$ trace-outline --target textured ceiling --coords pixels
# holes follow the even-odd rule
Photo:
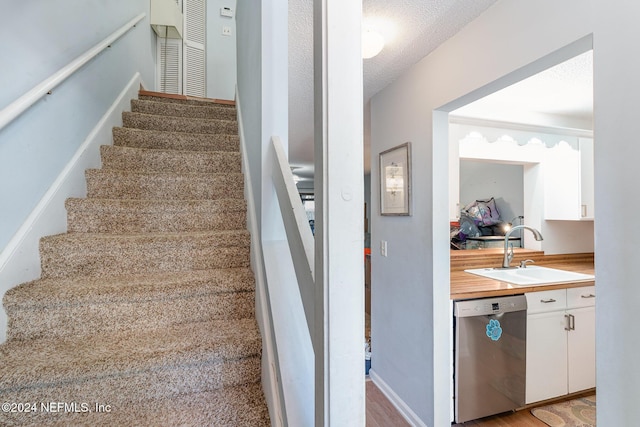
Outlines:
[[[399,77],[404,71],[424,57],[478,16],[486,9],[493,4],[496,0],[403,0],[399,1],[377,0],[363,0],[363,28],[373,27],[379,31],[387,41],[384,49],[378,56],[364,61],[364,93],[365,101]]]
[[[363,29],[373,28],[382,34],[386,43],[380,55],[363,61],[363,106],[367,105],[369,99],[491,6],[497,0],[363,0]],[[546,120],[550,117],[566,117],[565,123],[576,123],[576,127],[585,127],[592,122],[592,54],[587,53],[550,69],[540,74],[466,106],[453,113],[459,115],[505,121],[519,121],[534,124],[559,125]],[[296,174],[304,179],[313,177],[313,64],[312,43],[313,21],[312,14],[313,0],[289,0],[289,159],[292,166],[296,167]],[[365,134],[365,170],[369,169],[368,140]]]
[[[456,110],[452,114],[459,116],[540,125],[551,125],[584,129],[593,129],[593,51],[589,51],[531,77]]]
[[[397,78],[405,71],[474,19],[496,0],[363,0],[363,28],[374,27],[382,34],[386,42],[384,49],[378,56],[363,62],[364,93],[363,105],[375,94]],[[313,173],[313,66],[312,43],[313,21],[312,16],[313,0],[289,0],[289,147],[290,163],[298,168],[295,173],[303,177],[311,177]]]

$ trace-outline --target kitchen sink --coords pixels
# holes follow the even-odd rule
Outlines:
[[[563,270],[537,266],[529,266],[525,268],[520,267],[507,269],[499,268],[485,268],[464,270],[465,272],[496,280],[519,286],[543,285],[548,284],[562,283],[587,280],[592,280],[596,277],[592,275]]]

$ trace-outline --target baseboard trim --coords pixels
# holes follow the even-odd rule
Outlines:
[[[122,126],[121,112],[130,110],[130,99],[137,97],[138,89],[141,82],[141,74],[136,72],[109,108],[91,131],[50,187],[0,254],[0,298],[8,290],[21,283],[37,279],[41,273],[39,250],[39,241],[42,236],[67,232],[66,211],[64,205],[65,200],[70,197],[86,197],[85,169],[101,167],[99,146],[112,143],[112,126]],[[3,308],[0,312],[0,342],[6,341],[7,317]]]
[[[268,328],[273,326],[269,301],[266,289],[266,277],[260,235],[258,229],[258,220],[256,210],[255,201],[244,136],[241,103],[237,102],[237,114],[241,154],[242,158],[242,171],[244,175],[245,198],[247,205],[247,228],[251,235],[250,257],[251,267],[255,275],[256,287],[256,319],[261,333],[263,346],[262,359],[262,385],[270,415],[271,425],[275,427],[282,427],[287,425],[286,411],[284,407],[284,394],[279,380],[277,348],[274,335]],[[235,99],[239,99],[237,93]]]
[[[405,419],[410,424],[415,427],[428,427],[411,409],[393,390],[372,368],[369,373],[371,379],[374,383],[389,400]]]

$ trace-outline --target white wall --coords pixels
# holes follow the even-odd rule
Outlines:
[[[555,254],[578,253],[583,253],[594,252],[595,248],[594,235],[594,221],[557,221],[545,220],[540,231],[544,237],[542,244],[542,248],[547,255]]]
[[[262,152],[262,80],[261,76],[262,62],[261,30],[262,26],[262,2],[253,5],[248,2],[239,2],[236,11],[237,49],[237,82],[238,100],[241,104],[244,126],[243,130],[247,144],[249,166],[252,172],[251,179],[256,198],[257,217],[260,218],[261,206]],[[258,229],[261,229],[261,224],[257,223]]]
[[[412,217],[382,217],[375,214],[379,205],[378,191],[372,191],[373,225],[372,247],[377,247],[379,240],[388,240],[388,257],[381,257],[377,251],[373,251],[372,270],[372,340],[375,350],[372,365],[376,372],[427,426],[440,426],[449,424],[448,318],[449,314],[448,190],[448,114],[433,111],[440,108],[451,111],[471,101],[587,50],[591,44],[589,39],[556,53],[560,49],[592,33],[594,19],[591,2],[572,0],[559,3],[551,0],[532,2],[521,0],[502,0],[495,5],[375,97],[372,102],[372,160],[379,152],[405,141],[413,142],[414,213]],[[378,166],[372,161],[372,173],[377,176]]]
[[[596,320],[598,405],[597,422],[598,426],[619,426],[636,424],[640,414],[637,395],[640,384],[640,369],[637,362],[640,351],[640,336],[637,325],[637,306],[640,299],[640,288],[637,276],[639,253],[635,237],[634,214],[640,211],[640,200],[637,187],[640,150],[637,137],[640,133],[640,121],[638,117],[638,101],[640,97],[640,58],[635,54],[640,34],[637,18],[640,14],[640,4],[632,1],[611,2],[606,0],[595,0],[595,14],[598,18],[595,25],[594,46],[594,66],[595,140],[599,142],[595,145],[596,249],[596,281],[597,285]]]
[[[274,1],[265,1],[260,3],[260,7],[240,1],[237,6],[236,18],[238,35],[237,48],[238,73],[237,77],[238,95],[242,110],[244,126],[243,130],[247,145],[249,163],[256,199],[257,216],[260,220],[259,228],[263,239],[281,239],[284,235],[284,230],[277,224],[281,221],[277,203],[272,203],[275,198],[270,168],[272,163],[271,136],[279,136],[286,152],[288,152],[288,56],[287,22],[288,14],[287,5]],[[266,222],[267,230],[261,229]]]
[[[236,57],[236,0],[207,0],[206,43],[207,48],[206,61],[206,96],[210,98],[229,100],[235,99],[235,90],[237,74]],[[233,18],[221,16],[220,9],[224,7],[229,7],[233,12]],[[231,35],[227,36],[222,34],[223,27],[231,27]]]
[[[109,35],[141,12],[146,12],[148,17],[101,55],[86,65],[69,79],[0,132],[0,198],[2,205],[0,212],[0,251],[4,248],[93,127],[132,77],[138,70],[147,86],[154,87],[155,40],[148,21],[149,2],[144,0],[120,0],[106,3],[99,0],[72,2],[68,0],[55,0],[43,2],[11,2],[6,4],[0,18],[0,38],[4,41],[0,64],[4,81],[0,95],[0,107],[3,108]]]
[[[494,197],[502,221],[509,222],[515,217],[524,214],[524,174],[522,165],[501,164],[497,163],[460,159],[460,201],[464,205],[477,200],[484,200]]]

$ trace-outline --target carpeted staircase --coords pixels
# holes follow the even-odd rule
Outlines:
[[[164,97],[144,96],[132,101],[132,112],[123,113],[124,127],[113,129],[113,146],[101,147],[103,168],[86,171],[88,198],[67,200],[68,232],[41,239],[42,278],[7,291],[3,303],[9,317],[8,341],[0,347],[0,403],[15,403],[1,406],[0,425],[175,426],[269,426],[269,418],[261,386],[261,341],[254,314],[254,278],[249,266],[249,236],[245,226],[246,213],[235,107],[199,100],[177,100]]]

